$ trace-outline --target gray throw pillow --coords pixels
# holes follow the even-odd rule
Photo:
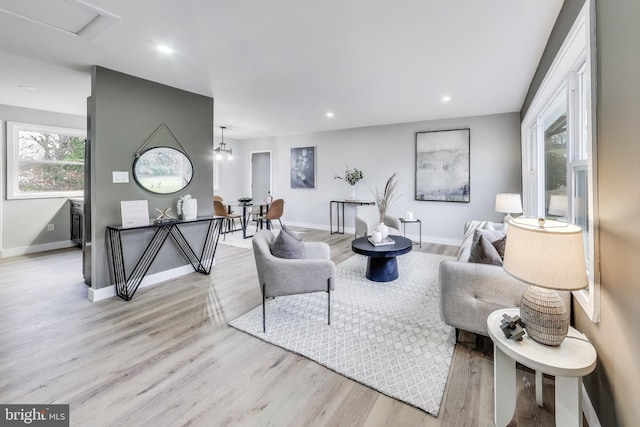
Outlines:
[[[506,236],[504,236],[504,237],[490,243],[494,246],[498,253],[501,259],[504,260],[504,256],[506,245]]]
[[[505,238],[505,234],[496,230],[480,229],[475,230],[469,258],[469,262],[489,264],[502,266],[503,264],[502,258],[493,243]]]
[[[286,232],[281,231],[271,244],[270,247],[271,253],[276,257],[290,259],[297,259],[304,258],[304,245],[302,241],[297,239]]]
[[[281,228],[282,230],[283,231],[295,239],[299,241],[302,241],[302,238],[295,232],[289,229],[288,229],[283,223]]]

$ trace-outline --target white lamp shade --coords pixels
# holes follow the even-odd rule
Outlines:
[[[501,213],[522,213],[522,206],[520,194],[508,193],[501,193],[496,195],[495,211]]]
[[[568,207],[568,199],[567,195],[551,195],[549,204],[548,213],[550,215],[563,217],[567,217]]]
[[[562,222],[550,220],[540,220],[532,218],[520,218],[510,223],[507,233],[504,263],[504,269],[514,277],[528,284],[551,289],[562,290],[578,290],[586,287],[588,283],[583,242],[582,231],[580,227]],[[544,221],[544,227],[539,226],[539,221]]]

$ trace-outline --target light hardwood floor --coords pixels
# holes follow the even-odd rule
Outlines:
[[[493,369],[491,356],[474,349],[474,336],[464,334],[456,348],[441,410],[437,418],[359,384],[302,357],[273,346],[227,326],[227,322],[261,304],[252,251],[220,244],[216,256],[216,263],[210,277],[195,273],[155,286],[139,290],[129,303],[116,297],[91,304],[86,297],[87,290],[81,275],[81,253],[75,249],[0,259],[0,403],[70,403],[72,426],[176,426],[180,425],[239,426],[493,426]],[[543,426],[553,425],[553,380],[545,377],[545,409],[535,406],[534,374],[519,370],[517,409],[512,425]],[[330,243],[333,260],[338,263],[352,255],[350,248],[351,235],[330,235],[327,231],[307,230],[305,240]],[[421,251],[454,255],[456,247],[423,243]]]

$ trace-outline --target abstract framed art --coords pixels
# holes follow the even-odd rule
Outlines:
[[[415,200],[426,201],[470,202],[470,128],[449,130],[416,132]]]
[[[296,189],[315,189],[315,155],[316,149],[315,145],[310,147],[305,147],[291,148],[291,164],[290,168],[291,184],[291,188]]]

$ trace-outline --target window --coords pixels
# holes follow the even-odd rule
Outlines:
[[[11,122],[7,122],[7,199],[83,196],[84,171],[85,131],[77,129],[72,129]]]
[[[594,322],[599,321],[599,269],[597,255],[597,235],[594,228],[597,223],[595,140],[593,133],[592,86],[596,79],[592,76],[591,49],[591,1],[586,1],[583,8],[543,81],[522,123],[523,183],[523,209],[526,216],[548,217],[577,224],[582,227],[589,280],[589,289],[574,292],[575,298]]]

